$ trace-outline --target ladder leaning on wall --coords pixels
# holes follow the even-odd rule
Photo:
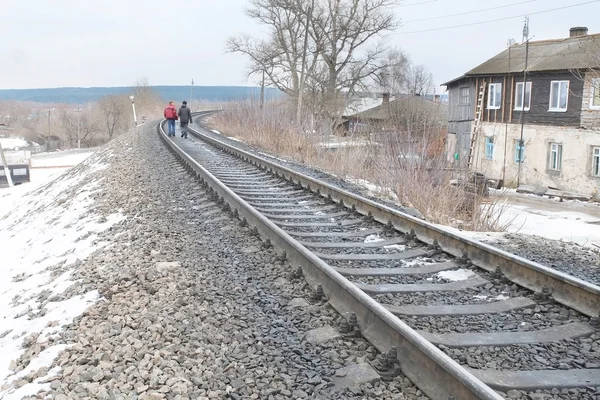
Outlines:
[[[475,147],[477,143],[477,137],[480,130],[480,125],[482,117],[483,109],[483,103],[485,92],[486,84],[485,80],[482,80],[479,90],[476,108],[475,113],[475,117],[470,137],[470,146],[468,155],[468,159],[467,168],[470,169],[472,165],[475,155]]]

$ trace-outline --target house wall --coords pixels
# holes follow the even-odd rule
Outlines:
[[[448,122],[459,122],[473,120],[474,118],[474,112],[476,104],[476,95],[475,80],[468,78],[466,79],[462,79],[451,84],[448,88],[448,103],[449,111]],[[463,87],[469,87],[470,93],[469,105],[460,105],[460,89]],[[451,132],[452,133],[458,133],[456,132]]]
[[[533,124],[563,126],[580,126],[581,122],[581,116],[583,85],[582,79],[569,72],[555,72],[553,73],[542,73],[528,74],[527,81],[532,81],[532,87],[531,106],[530,110],[524,112],[524,118],[525,124]],[[567,108],[566,112],[549,112],[551,82],[556,80],[569,80],[569,92]],[[520,123],[520,111],[513,111],[513,123]],[[522,76],[515,78],[515,82],[522,82]]]
[[[584,78],[583,93],[582,105],[581,118],[581,126],[590,129],[600,130],[600,110],[594,109],[590,109],[590,104],[592,92],[592,79],[596,78],[600,78],[600,73],[587,73]]]
[[[600,191],[600,178],[591,177],[592,146],[600,146],[600,131],[585,130],[572,127],[564,127],[525,125],[523,135],[525,147],[524,154],[524,161],[521,165],[520,184],[548,187],[554,187],[564,190],[589,195],[596,191]],[[515,141],[520,138],[520,124],[482,123],[477,145],[474,169],[492,178],[503,178],[504,154],[506,148],[506,156],[505,185],[511,187],[516,185],[519,163],[516,162],[516,150]],[[549,150],[551,142],[562,143],[562,167],[560,172],[549,170]],[[493,160],[485,159],[485,136],[493,137],[494,141]]]

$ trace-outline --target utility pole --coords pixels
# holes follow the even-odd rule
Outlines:
[[[260,109],[262,110],[264,106],[264,97],[265,93],[264,89],[265,85],[265,70],[263,66],[262,75],[261,89],[260,96]]]
[[[4,170],[4,173],[7,179],[8,186],[11,187],[13,186],[13,183],[10,170],[8,166],[2,146],[1,141],[0,142],[0,155]]]
[[[523,37],[525,41],[525,64],[523,72],[523,80],[522,101],[521,105],[522,105],[520,120],[521,125],[520,132],[519,148],[518,157],[518,166],[517,185],[518,189],[520,182],[521,166],[524,161],[524,143],[523,139],[524,127],[524,117],[525,109],[524,105],[526,88],[527,76],[528,61],[529,41],[529,18],[525,16],[525,24],[523,30]]]
[[[508,117],[505,122],[505,131],[504,152],[503,163],[502,180],[504,186],[505,184],[505,176],[506,166],[507,148],[508,128],[509,122],[508,124]],[[510,38],[508,40],[508,80],[511,85],[511,90],[513,90],[512,84],[510,80],[511,78],[511,48],[515,43],[514,39]],[[507,89],[505,93],[509,93]],[[509,105],[510,108],[513,105]]]
[[[193,88],[194,82],[194,81],[192,78],[190,89],[190,93],[189,104],[190,111],[192,107]]]
[[[52,108],[48,110],[48,136],[51,136],[51,111],[56,109],[54,108]]]
[[[312,4],[308,8],[306,19],[305,28],[304,44],[302,61],[301,66],[301,73],[300,77],[298,98],[297,111],[297,122],[300,123],[302,114],[302,98],[304,89],[305,71],[307,52],[308,38],[309,30],[310,16],[312,12],[312,5],[315,3],[310,3]]]
[[[79,104],[76,111],[78,116],[77,121],[77,144],[79,150],[81,148],[80,144],[80,118],[82,110],[81,111]]]

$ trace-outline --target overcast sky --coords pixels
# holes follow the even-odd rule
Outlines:
[[[152,85],[187,85],[193,77],[197,85],[251,85],[256,83],[244,80],[245,60],[242,56],[224,53],[224,41],[232,34],[258,32],[261,28],[243,14],[247,0],[195,0],[181,1],[149,0],[113,0],[93,1],[71,0],[0,0],[0,31],[2,55],[0,65],[0,89],[78,86],[129,86],[142,77],[147,77]],[[425,0],[406,0],[395,10],[404,25],[388,38],[390,43],[405,50],[415,63],[424,64],[432,71],[437,84],[456,77],[504,49],[509,36],[521,41],[523,21],[521,15],[530,14],[530,31],[535,40],[566,37],[573,26],[587,26],[590,33],[600,33],[600,2],[534,15],[534,12],[583,3],[591,0]],[[412,32],[492,20],[512,16],[517,18],[452,29],[417,33]],[[512,4],[513,6],[466,15],[418,21],[413,21]]]

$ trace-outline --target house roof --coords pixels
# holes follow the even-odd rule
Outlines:
[[[444,103],[429,100],[420,96],[402,94],[396,96],[396,99],[389,102],[388,106],[382,104],[364,111],[352,115],[346,116],[350,119],[373,120],[386,120],[393,116],[401,115],[407,111],[412,109],[413,111],[418,110],[430,114],[435,114],[437,113],[447,119],[448,105]]]
[[[600,67],[600,34],[588,35],[550,40],[530,41],[527,71],[532,72],[563,70],[578,70]],[[524,43],[514,45],[467,72],[462,76],[445,83],[447,85],[465,77],[523,72],[525,65],[526,47]],[[510,51],[510,70],[509,67],[509,49]]]

